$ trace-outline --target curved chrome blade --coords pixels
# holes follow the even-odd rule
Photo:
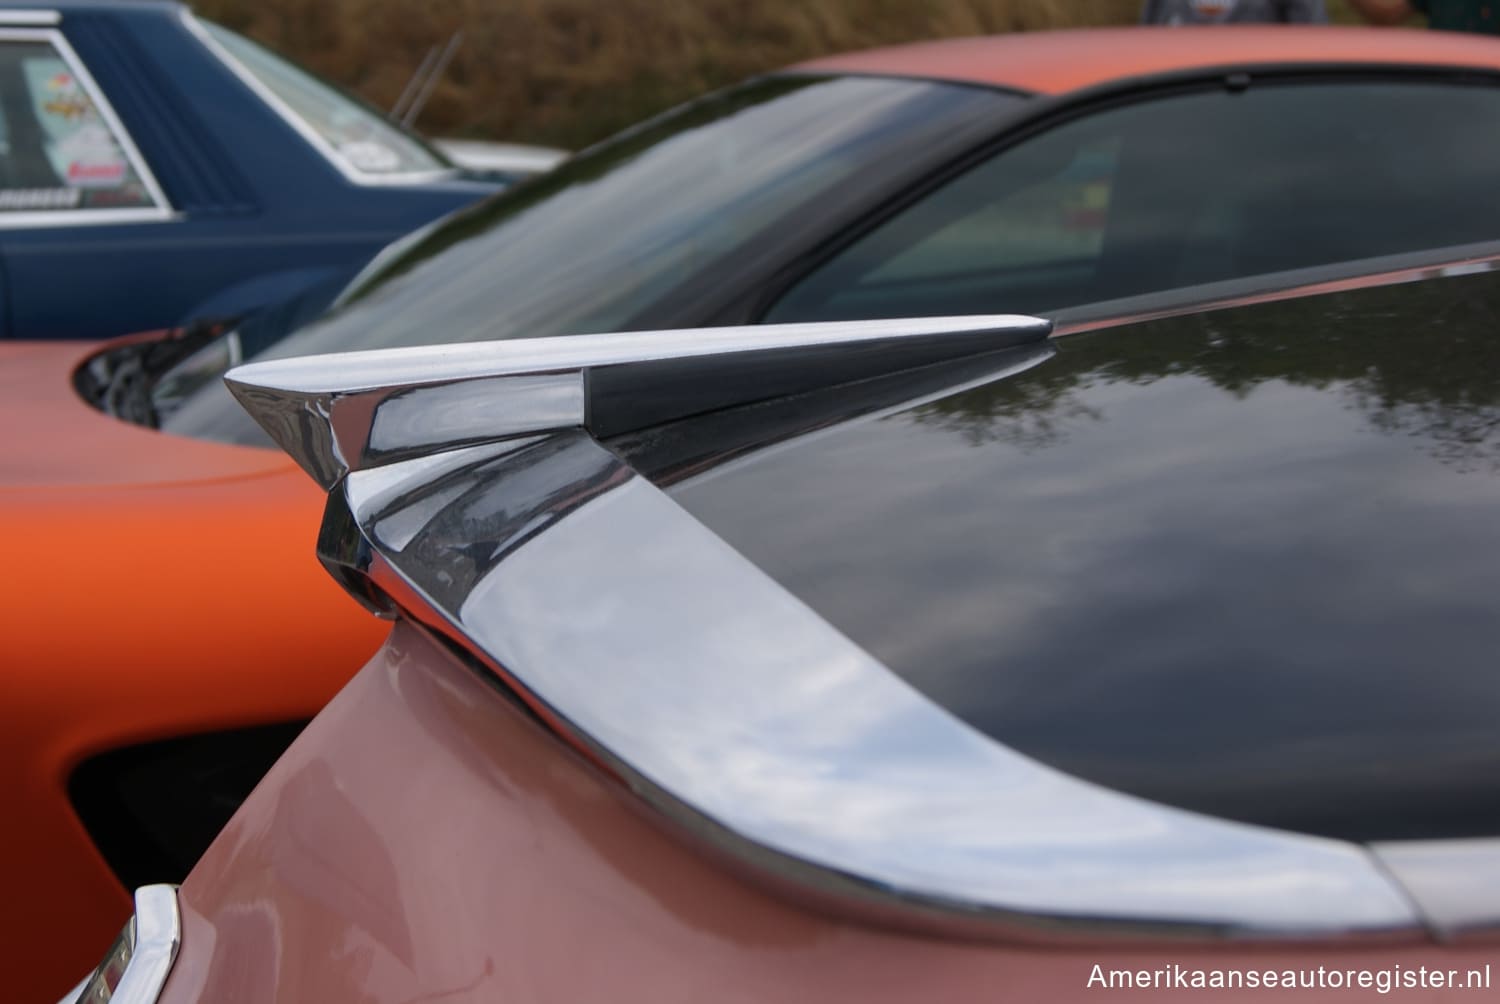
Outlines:
[[[1421,930],[1410,903],[1363,846],[1206,817],[1105,789],[1054,770],[979,733],[908,685],[584,432],[561,431],[350,474],[330,495],[329,515],[343,549],[321,555],[344,583],[446,632],[482,659],[564,739],[608,764],[631,791],[692,835],[781,886],[880,921],[1009,937],[1055,930],[1283,937]]]
[[[303,357],[248,364],[232,370],[225,379],[231,391],[275,441],[324,487],[331,487],[347,472],[442,450],[523,434],[580,426],[597,436],[612,436],[683,417],[956,358],[1044,341],[1051,329],[1050,321],[1024,316],[1000,315],[693,329],[552,337]]]
[[[1045,321],[1001,316],[587,336],[299,359],[244,367],[229,376],[234,391],[288,450],[331,491],[318,550],[332,573],[366,604],[441,628],[509,684],[564,740],[609,765],[634,793],[695,836],[786,886],[888,921],[969,925],[1006,934],[1058,926],[1274,937],[1420,930],[1421,918],[1367,848],[1215,819],[1151,803],[1069,777],[980,734],[917,692],[701,524],[596,437],[998,349],[986,381],[1011,377],[1048,358]],[[829,419],[814,408],[813,429]]]

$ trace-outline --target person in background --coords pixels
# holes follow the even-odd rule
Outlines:
[[[1433,29],[1493,34],[1500,34],[1500,5],[1494,0],[1350,0],[1350,5],[1372,24],[1384,26],[1399,25],[1418,12],[1427,17],[1429,27]]]
[[[1142,24],[1159,25],[1254,23],[1326,23],[1327,16],[1323,0],[1146,0],[1141,17]],[[1399,4],[1405,0],[1393,0]]]

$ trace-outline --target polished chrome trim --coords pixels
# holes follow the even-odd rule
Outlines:
[[[178,13],[183,25],[206,49],[348,181],[365,186],[406,186],[455,179],[459,172],[452,168],[438,170],[391,173],[375,173],[363,171],[349,162],[314,128],[210,34],[190,9],[184,8]]]
[[[513,176],[528,176],[547,173],[572,156],[572,151],[559,148],[481,140],[437,138],[432,141],[433,145],[459,167],[478,172],[490,171]]]
[[[181,941],[181,923],[176,889],[173,885],[159,884],[139,888],[135,894],[135,948],[133,957],[111,1000],[111,1004],[155,1004],[161,993],[176,957]]]
[[[1050,931],[1170,933],[1269,938],[1421,931],[1421,915],[1367,848],[1220,820],[1120,794],[1058,772],[978,732],[920,694],[719,538],[590,434],[594,402],[585,379],[583,412],[571,428],[545,428],[559,417],[548,409],[523,438],[457,439],[378,465],[323,470],[332,488],[319,543],[320,557],[343,585],[376,609],[403,613],[463,644],[568,743],[585,751],[651,807],[761,877],[863,917],[1004,938]],[[817,344],[820,367],[900,330],[931,351],[934,338],[954,358],[953,319],[572,338],[367,354],[241,367],[230,375],[237,394],[303,463],[331,443],[368,441],[338,422],[370,424],[407,365],[407,390],[542,374],[583,373],[610,363],[625,368],[616,390],[640,385],[631,369],[669,359],[682,377],[734,398],[735,377],[769,361],[799,369],[796,351]],[[986,381],[1006,378],[1047,359],[1035,320],[968,319],[966,347],[998,349]],[[361,406],[337,414],[341,392]],[[853,421],[877,421],[890,405]],[[418,421],[414,402],[401,427]]]
[[[49,227],[170,221],[176,217],[170,203],[133,140],[109,102],[61,31],[54,29],[13,29],[0,27],[0,41],[43,42],[52,45],[87,94],[153,201],[154,206],[146,207],[59,210],[55,212],[36,211],[0,212],[0,229],[23,229]]]
[[[1098,302],[1055,311],[1055,336],[1059,337],[1142,322],[1340,292],[1480,274],[1500,269],[1500,241],[1487,241],[1417,252],[1410,252],[1219,281]]]
[[[232,392],[279,444],[327,489],[347,472],[443,449],[514,435],[583,426],[596,435],[613,435],[703,412],[940,361],[1042,342],[1050,330],[1050,322],[1021,315],[774,325],[567,336],[430,347],[405,348],[275,360],[238,367],[226,379]]]
[[[0,229],[26,229],[89,226],[106,226],[145,223],[164,223],[177,221],[182,218],[180,214],[155,208],[139,207],[140,208],[72,209],[52,211],[23,211],[7,212],[0,209]]]
[[[60,24],[62,19],[59,11],[47,9],[0,9],[0,26],[55,26]]]
[[[134,898],[135,912],[127,923],[125,931],[130,947],[130,956],[114,992],[103,999],[110,1004],[157,1004],[181,944],[181,922],[176,887],[168,884],[158,884],[137,888]],[[58,1004],[82,1004],[91,988],[97,969]]]
[[[570,431],[475,449],[460,463],[435,473],[426,459],[350,474],[334,492],[322,556],[345,579],[364,577],[377,595],[466,643],[568,740],[601,759],[650,805],[741,862],[827,900],[876,909],[883,918],[930,919],[1003,935],[1062,923],[1092,930],[1284,937],[1418,929],[1419,919],[1403,894],[1360,846],[1208,818],[1119,794],[1055,771],[970,728],[898,678],[583,432]]]
[[[1372,846],[1373,853],[1408,892],[1434,932],[1446,940],[1500,935],[1500,837],[1379,842]]]

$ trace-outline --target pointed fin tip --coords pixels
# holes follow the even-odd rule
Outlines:
[[[609,436],[708,411],[952,359],[1040,343],[1051,333],[1051,321],[1022,315],[981,315],[629,332],[373,350],[246,363],[230,371],[224,379],[233,396],[288,454],[322,486],[331,489],[350,470],[514,435],[585,425],[598,436]]]

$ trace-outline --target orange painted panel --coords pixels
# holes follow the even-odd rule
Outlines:
[[[0,344],[0,509],[0,789],[7,799],[7,825],[0,828],[0,875],[18,909],[0,914],[0,940],[16,953],[8,981],[16,1001],[53,1001],[89,967],[129,913],[128,898],[93,847],[66,798],[66,779],[76,764],[93,753],[134,743],[233,727],[311,717],[376,649],[389,628],[351,601],[322,570],[313,550],[325,495],[279,452],[198,442],[128,425],[91,410],[71,391],[71,370],[87,346]]]
[[[1063,32],[1042,32],[936,41],[833,56],[800,64],[792,69],[817,72],[888,74],[994,85],[1047,94],[1059,94],[1124,78],[1238,64],[1381,64],[1451,66],[1500,69],[1500,39],[1450,32],[1322,26],[1234,26],[1208,27],[1133,27]]]

